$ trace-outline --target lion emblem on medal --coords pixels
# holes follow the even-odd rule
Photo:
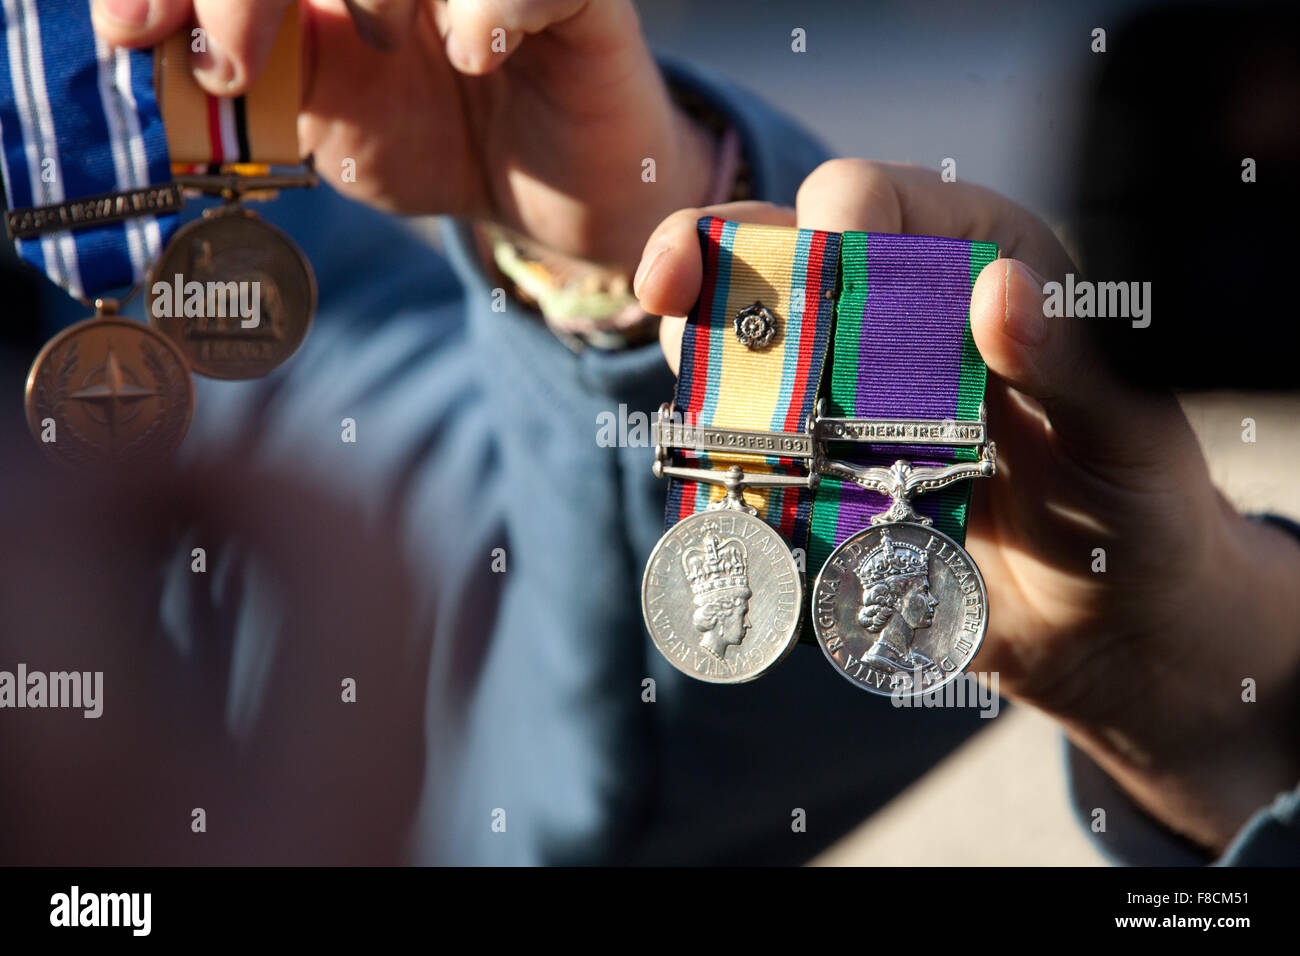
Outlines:
[[[267,254],[261,250],[238,248],[214,248],[213,242],[205,238],[197,238],[191,245],[190,279],[205,283],[214,281],[254,284],[260,291],[260,321],[257,329],[244,329],[239,326],[240,317],[233,315],[197,315],[186,325],[184,334],[188,337],[219,336],[284,339],[284,300],[278,284],[266,264]]]

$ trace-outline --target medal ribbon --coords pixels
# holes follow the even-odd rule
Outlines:
[[[267,65],[245,94],[237,97],[219,97],[209,94],[196,82],[190,67],[192,44],[196,41],[188,29],[171,36],[157,48],[158,97],[166,120],[167,137],[175,174],[233,172],[243,175],[261,175],[272,165],[297,166],[302,162],[297,135],[297,119],[301,98],[301,49],[298,4],[290,4],[275,39]]]
[[[831,328],[840,239],[835,233],[736,223],[706,216],[697,223],[704,267],[701,295],[685,326],[679,377],[673,407],[674,415],[685,424],[801,434],[813,408]],[[744,499],[795,548],[805,546],[813,495],[805,488],[744,488]],[[726,494],[720,485],[671,479],[664,523],[670,527]],[[724,455],[714,451],[697,456],[688,464],[724,470],[736,463],[748,473],[804,474],[809,463],[774,456]],[[767,346],[753,351],[737,340],[733,323],[737,312],[760,301],[777,319],[777,335]]]
[[[93,34],[89,0],[0,0],[0,166],[10,210],[48,206],[171,182],[166,136],[154,93],[152,53],[110,48]],[[15,240],[19,255],[75,297],[91,297],[141,280],[177,225],[175,213],[144,215],[72,230],[66,229]]]
[[[842,286],[831,353],[833,357],[825,414],[832,417],[891,419],[976,419],[985,392],[986,368],[971,336],[969,318],[970,291],[981,269],[998,256],[996,244],[944,238],[852,232],[842,234]],[[853,534],[869,526],[871,517],[888,509],[891,498],[824,473],[816,493],[809,547],[808,575],[816,575],[833,549]],[[917,465],[942,465],[976,460],[976,450],[968,447],[916,446],[829,442],[827,457],[859,465],[888,467],[899,458]],[[936,528],[963,543],[971,482],[965,480],[912,500],[915,511],[933,520]]]

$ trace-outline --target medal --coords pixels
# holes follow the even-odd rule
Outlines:
[[[147,308],[151,323],[178,346],[196,373],[216,379],[237,380],[263,377],[290,358],[304,340],[314,315],[317,295],[315,279],[308,260],[288,236],[244,206],[244,199],[273,197],[283,188],[314,186],[318,180],[310,165],[300,161],[296,129],[299,100],[299,25],[296,4],[290,6],[274,44],[268,66],[246,95],[234,98],[214,98],[199,87],[188,70],[189,34],[179,33],[158,47],[157,75],[176,181],[187,189],[222,197],[226,202],[180,230],[148,275]],[[272,165],[298,167],[289,172],[272,172]]]
[[[944,469],[914,469],[901,459],[891,469],[857,468],[830,461],[823,463],[823,475],[839,475],[865,489],[894,495],[890,509],[873,517],[871,525],[847,537],[829,556],[815,583],[811,604],[816,638],[830,662],[856,685],[877,693],[914,695],[936,689],[965,669],[977,652],[987,626],[987,597],[981,573],[962,545],[933,526],[931,519],[912,513],[907,497],[924,484],[934,489],[971,476],[991,477],[995,470],[995,451],[990,444],[978,464],[963,464]],[[906,514],[916,520],[899,520],[889,515]]]
[[[963,671],[976,654],[988,624],[987,596],[980,572],[963,546],[970,478],[995,474],[995,446],[986,440],[983,401],[986,372],[969,332],[969,296],[976,275],[997,253],[992,244],[926,237],[847,233],[842,238],[842,290],[838,305],[829,394],[814,420],[822,479],[815,493],[809,567],[821,567],[809,601],[816,639],[834,670],[859,687],[878,694],[912,696],[937,689]],[[931,494],[914,505],[914,495]]]
[[[29,428],[45,452],[56,461],[81,467],[159,461],[174,452],[186,433],[193,408],[192,382],[184,359],[168,341],[144,325],[115,316],[116,304],[103,293],[142,282],[149,264],[175,229],[183,194],[171,178],[165,133],[153,90],[152,54],[106,47],[94,34],[85,0],[7,0],[0,8],[0,131],[8,206],[5,226],[21,257],[89,307],[92,298],[97,316],[62,331],[43,348],[33,364],[25,388]]]
[[[961,673],[976,655],[988,624],[987,594],[980,571],[963,547],[971,478],[994,476],[997,450],[987,438],[983,400],[987,373],[969,330],[969,297],[976,276],[998,254],[994,244],[928,237],[849,233],[842,236],[700,220],[705,282],[684,333],[677,397],[654,424],[655,474],[671,478],[665,534],[650,556],[642,591],[645,621],[655,643],[676,667],[703,680],[735,683],[758,676],[787,654],[798,636],[802,589],[798,565],[785,543],[808,544],[808,568],[817,574],[809,603],[814,640],[840,675],[873,694],[914,696],[938,689]],[[822,370],[837,265],[842,267],[825,396],[807,416]],[[697,467],[675,465],[673,453],[693,451]]]
[[[728,507],[696,513],[672,527],[657,544],[649,560],[643,581],[642,598],[648,627],[658,649],[681,670],[701,680],[717,683],[738,683],[755,678],[780,661],[794,644],[802,608],[801,573],[788,547],[770,525],[745,510]]]
[[[837,234],[733,223],[707,217],[698,224],[705,271],[702,293],[684,331],[681,368],[673,407],[663,406],[654,427],[656,476],[670,478],[664,534],[652,553],[643,579],[642,602],[646,626],[656,646],[675,667],[696,678],[715,683],[740,683],[761,676],[789,653],[798,638],[803,601],[802,562],[793,550],[805,547],[816,475],[808,470],[817,450],[809,427],[831,325],[839,242]],[[674,456],[687,454],[690,464],[678,464]]]
[[[26,411],[30,429],[48,455],[63,464],[85,467],[149,464],[167,460],[179,446],[188,429],[194,406],[193,383],[183,355],[168,339],[147,326],[105,311],[60,332],[41,349],[31,368],[26,385]]]
[[[181,228],[149,275],[151,322],[180,348],[196,373],[219,379],[249,379],[264,376],[293,355],[307,334],[316,305],[316,284],[308,261],[284,233],[238,203],[207,210],[202,218]]]

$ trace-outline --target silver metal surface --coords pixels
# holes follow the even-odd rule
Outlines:
[[[818,442],[835,441],[849,441],[876,444],[934,445],[955,446],[980,446],[986,441],[986,407],[984,402],[979,403],[976,419],[869,419],[833,417],[825,414],[827,403],[824,397],[816,401],[813,417],[807,426]]]
[[[725,442],[733,438],[737,443],[751,446],[770,443],[803,452],[798,454],[781,450],[775,452],[779,457],[806,458],[813,462],[819,453],[813,439],[813,416],[808,417],[804,433],[767,432],[718,428],[689,425],[676,421],[668,404],[662,403],[652,427],[652,435],[656,448],[652,471],[657,478],[667,477],[726,486],[729,498],[738,498],[742,487],[796,487],[815,488],[821,478],[815,468],[803,476],[782,475],[754,472],[747,473],[737,464],[724,469],[672,465],[672,448],[690,448],[702,454],[709,450],[726,453],[726,457],[739,455],[768,456],[769,450],[743,451],[734,446],[702,447],[693,441],[688,443],[683,440],[687,435]]]
[[[975,446],[985,443],[985,422],[949,419],[937,420],[907,419],[870,419],[817,417],[818,439],[825,441],[853,441],[878,444],[936,445],[951,446]]]
[[[779,328],[777,318],[760,300],[739,310],[732,321],[736,337],[746,348],[756,351],[766,348],[776,337]]]
[[[669,477],[729,487],[734,484],[740,487],[816,487],[818,476],[814,474],[803,476],[794,476],[744,472],[740,467],[734,465],[726,470],[710,469],[665,465],[657,460],[652,467],[656,477]]]
[[[915,494],[934,491],[965,478],[992,477],[996,472],[996,445],[986,439],[986,410],[983,401],[978,407],[977,420],[869,419],[833,418],[824,415],[825,399],[819,399],[807,429],[815,437],[817,451],[810,470],[814,475],[829,474],[851,481],[863,488],[889,495],[894,499],[889,509],[871,519],[871,525],[905,521],[929,525],[931,520],[915,512],[909,501]],[[914,466],[906,459],[898,459],[890,467],[862,466],[825,457],[826,441],[851,441],[874,444],[975,446],[979,455],[978,462],[939,466]]]
[[[777,531],[757,517],[717,502],[707,510],[685,518],[670,529],[657,544],[647,564],[642,585],[642,607],[647,629],[660,652],[680,671],[710,683],[741,683],[759,677],[785,657],[797,642],[802,606],[802,585],[795,559]]]
[[[981,460],[973,463],[962,463],[940,467],[929,466],[915,467],[905,460],[896,460],[890,468],[857,466],[849,463],[829,460],[816,461],[817,472],[845,478],[866,489],[889,495],[893,500],[888,510],[871,518],[872,526],[893,522],[908,521],[925,525],[931,524],[930,518],[915,513],[909,501],[914,494],[937,490],[964,478],[979,477],[992,477],[996,471],[996,445],[991,442],[981,447]]]
[[[651,440],[655,445],[670,448],[691,450],[697,453],[726,453],[731,455],[776,456],[787,458],[810,459],[815,455],[814,441],[811,435],[800,433],[773,432],[692,425],[661,417],[652,424]]]
[[[914,522],[898,522],[864,529],[846,540],[830,555],[814,586],[811,608],[816,639],[835,670],[858,687],[877,694],[910,697],[940,688],[967,667],[978,651],[987,626],[987,595],[980,572],[964,549],[944,533]]]

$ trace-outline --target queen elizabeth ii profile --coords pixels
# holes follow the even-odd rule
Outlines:
[[[682,556],[683,567],[692,591],[695,607],[692,622],[701,635],[698,646],[719,660],[724,658],[728,647],[742,643],[750,626],[747,621],[748,605],[752,592],[748,584],[746,552],[743,542],[735,538],[723,539],[716,525],[710,525],[706,530],[701,547],[689,549]]]
[[[935,663],[913,646],[916,631],[932,625],[938,601],[931,592],[926,553],[921,548],[905,543],[894,543],[887,529],[881,532],[881,543],[864,557],[856,572],[863,590],[862,603],[857,616],[858,622],[870,633],[878,635],[862,659],[865,663],[891,671],[920,671]]]

